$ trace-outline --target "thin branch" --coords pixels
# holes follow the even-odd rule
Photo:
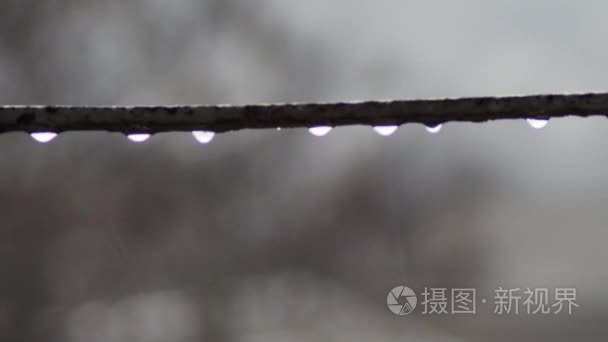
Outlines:
[[[579,116],[608,115],[608,93],[595,94],[567,95],[543,95],[512,97],[487,97],[451,99],[398,101],[377,101],[346,103],[283,104],[232,106],[102,107],[44,106],[0,106],[0,132],[17,131],[52,131],[56,132],[93,130],[100,131],[114,131],[127,133],[138,132],[154,133],[172,131],[188,131],[199,130],[219,132],[245,129],[359,125],[369,125],[374,126],[419,123],[432,126],[451,121],[482,122],[492,120],[534,118],[551,118],[572,115]]]

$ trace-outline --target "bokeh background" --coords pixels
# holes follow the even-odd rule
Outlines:
[[[446,124],[438,135],[428,134],[421,125],[405,125],[392,137],[381,137],[367,127],[340,128],[319,139],[302,129],[245,131],[218,135],[211,144],[201,145],[185,133],[160,134],[139,145],[116,133],[66,133],[44,146],[20,132],[0,136],[0,341],[296,341],[319,340],[346,341],[486,341],[564,341],[576,338],[605,341],[608,297],[606,206],[608,185],[605,118],[552,120],[544,130],[531,129],[524,121]],[[70,1],[0,0],[0,104],[154,105],[288,102],[423,98],[601,91],[608,89],[605,73],[608,49],[605,1],[411,1],[147,0]],[[572,315],[495,317],[491,304],[479,305],[477,316],[394,316],[386,307],[387,292],[395,286],[426,287],[475,287],[479,298],[492,298],[495,287],[574,287],[580,307]]]

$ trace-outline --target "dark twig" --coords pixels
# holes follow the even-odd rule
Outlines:
[[[342,103],[284,104],[234,106],[195,106],[113,107],[37,106],[0,106],[0,132],[17,131],[33,132],[38,131],[84,131],[88,130],[155,133],[160,132],[201,130],[219,132],[243,129],[357,125],[399,125],[409,123],[420,123],[430,126],[452,121],[479,122],[504,119],[551,118],[572,115],[579,116],[608,115],[608,93],[575,95],[543,95],[512,97],[487,97],[451,99],[398,101],[378,101]]]

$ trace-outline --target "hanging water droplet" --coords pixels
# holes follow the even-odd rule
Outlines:
[[[528,124],[532,127],[536,129],[540,129],[545,127],[548,123],[548,120],[542,119],[527,119]]]
[[[151,135],[146,133],[133,133],[133,134],[126,135],[128,139],[134,142],[139,143],[143,142],[149,139]]]
[[[385,136],[389,136],[396,132],[398,128],[398,126],[393,125],[391,126],[375,126],[373,129],[380,135]]]
[[[281,127],[277,127],[276,129],[277,131],[281,131],[282,128]]]
[[[442,128],[442,124],[438,124],[440,125],[432,126],[427,126],[425,127],[428,132],[431,133],[438,133]]]
[[[210,131],[193,131],[192,133],[194,137],[199,143],[206,144],[210,142],[214,137],[215,133]]]
[[[41,143],[47,143],[54,139],[56,136],[57,138],[57,133],[53,132],[35,132],[30,134],[31,137],[35,140]]]
[[[318,127],[313,127],[309,128],[309,132],[314,135],[317,136],[323,136],[329,133],[332,129],[332,127],[330,126],[316,126]]]

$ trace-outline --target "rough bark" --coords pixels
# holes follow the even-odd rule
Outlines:
[[[608,115],[608,93],[572,95],[541,95],[510,97],[486,97],[451,99],[353,102],[337,103],[281,104],[235,106],[224,105],[214,106],[197,105],[189,106],[120,107],[116,106],[100,107],[53,106],[0,106],[0,132],[17,131],[52,131],[57,132],[94,130],[98,131],[137,132],[155,133],[160,132],[201,130],[219,132],[246,129],[358,125],[398,125],[410,123],[419,123],[431,126],[451,121],[482,122],[490,120],[561,117],[571,115],[577,116]]]

